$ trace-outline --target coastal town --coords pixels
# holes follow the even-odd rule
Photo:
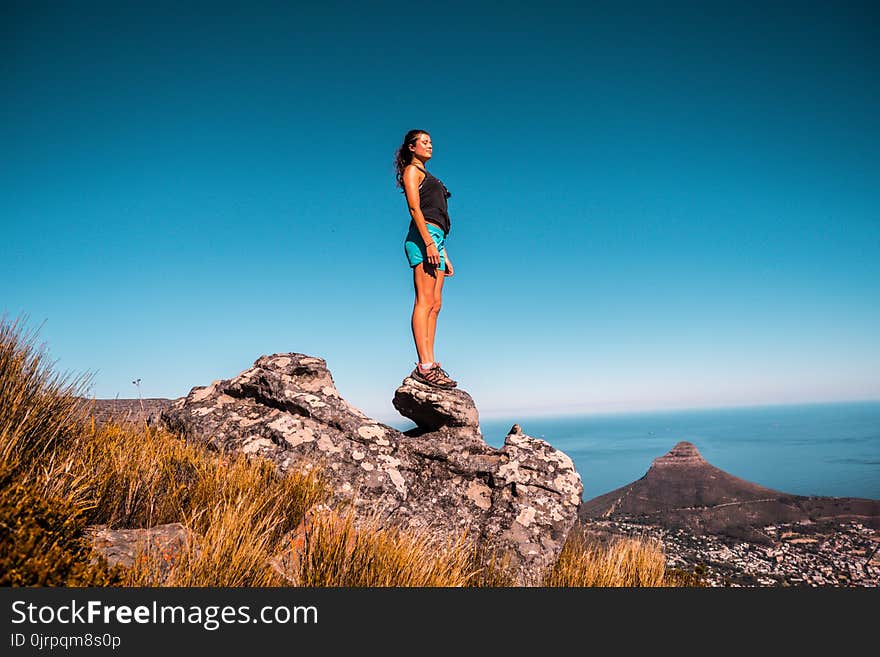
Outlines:
[[[641,522],[636,518],[619,518],[590,521],[590,526],[596,533],[657,539],[663,545],[667,558],[667,567],[695,574],[706,586],[767,587],[787,586],[836,587],[880,587],[880,537],[877,531],[858,523],[823,523],[805,522],[771,525],[760,528],[766,539],[760,543],[726,535],[697,535],[687,529],[669,529]]]

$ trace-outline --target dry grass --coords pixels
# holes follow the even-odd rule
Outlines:
[[[472,559],[473,551],[464,536],[445,546],[438,546],[428,539],[428,534],[383,527],[375,520],[360,524],[357,528],[351,513],[340,516],[332,513],[323,513],[314,519],[300,555],[287,575],[291,582],[300,586],[326,587],[337,586],[362,587],[458,587],[467,585],[476,578],[478,570]]]
[[[281,548],[284,535],[299,523],[307,509],[327,496],[317,475],[279,475],[272,464],[239,456],[221,455],[146,426],[109,424],[97,429],[87,419],[89,406],[81,394],[86,378],[70,381],[51,372],[43,349],[35,346],[35,334],[24,334],[19,322],[0,321],[0,468],[3,493],[0,500],[7,504],[0,513],[13,519],[0,527],[0,561],[16,566],[17,585],[101,583],[109,581],[103,565],[83,547],[85,525],[100,524],[125,528],[181,522],[199,538],[187,550],[175,555],[173,567],[168,571],[168,555],[148,554],[122,577],[126,585],[259,586],[283,583],[267,564],[268,558]],[[24,497],[47,502],[25,519],[17,499]],[[40,555],[47,552],[66,556],[49,561]],[[92,581],[87,576],[91,568],[96,574]],[[59,572],[49,572],[57,563]]]
[[[555,566],[546,578],[545,585],[553,587],[657,587],[682,585],[682,580],[667,573],[662,543],[643,538],[615,538],[605,544],[589,533],[589,528],[576,528],[572,530]]]
[[[21,586],[38,585],[64,586],[104,585],[115,581],[113,575],[99,559],[95,564],[90,561],[90,548],[83,536],[89,504],[80,487],[88,475],[70,470],[74,464],[62,454],[80,435],[80,423],[88,410],[76,394],[86,382],[85,378],[70,380],[53,372],[47,363],[44,347],[36,345],[36,332],[25,332],[19,319],[9,324],[4,317],[0,319],[0,573],[0,584]]]
[[[48,363],[44,346],[36,343],[36,331],[25,331],[20,319],[10,323],[3,316],[0,320],[0,464],[8,468],[30,472],[42,464],[44,457],[63,447],[78,434],[78,424],[86,415],[88,409],[76,395],[87,383],[88,378],[84,376],[75,379],[54,373]]]
[[[271,462],[234,455],[221,455],[182,441],[167,432],[129,426],[108,425],[84,439],[78,457],[95,465],[90,493],[95,502],[92,522],[118,527],[148,527],[178,521],[191,530],[196,538],[187,549],[174,555],[172,567],[168,569],[168,555],[148,554],[128,574],[125,583],[134,586],[271,586],[283,583],[268,565],[268,560],[282,548],[284,536],[299,523],[308,509],[326,498],[326,490],[317,475],[294,473],[279,475]]]
[[[504,560],[489,552],[476,550],[463,536],[439,548],[428,534],[371,524],[355,526],[351,516],[317,515],[290,570],[281,572],[269,565],[273,558],[290,551],[290,538],[308,510],[328,497],[318,475],[278,474],[273,464],[262,460],[211,452],[167,432],[143,426],[107,424],[97,429],[87,418],[89,409],[82,393],[86,377],[71,380],[53,373],[42,348],[35,347],[35,333],[25,334],[18,320],[12,324],[0,317],[0,551],[0,564],[8,574],[5,585],[254,586],[298,585],[303,586],[509,586],[514,583]],[[573,532],[546,586],[662,586],[676,583],[664,570],[663,553],[657,545],[637,539],[617,542],[606,549],[581,532]],[[84,534],[85,525],[104,524],[114,528],[150,527],[180,521],[195,538],[175,553],[146,552],[127,570],[108,569],[90,548]]]

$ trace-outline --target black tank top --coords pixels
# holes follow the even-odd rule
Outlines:
[[[426,221],[433,223],[441,227],[445,234],[449,234],[451,226],[447,208],[447,199],[451,194],[440,180],[424,169],[414,165],[426,175],[419,187],[420,203],[420,208]]]

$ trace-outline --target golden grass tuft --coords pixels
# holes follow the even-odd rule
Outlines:
[[[109,424],[86,436],[79,447],[79,458],[93,465],[94,475],[89,492],[95,501],[92,522],[118,527],[147,527],[179,521],[194,533],[195,539],[185,550],[175,554],[169,571],[167,555],[146,554],[129,573],[125,583],[134,586],[271,586],[283,583],[270,567],[267,561],[283,547],[282,538],[299,523],[309,508],[325,500],[327,492],[318,475],[309,473],[279,474],[272,463],[239,455],[224,455],[184,442],[166,431]]]
[[[458,587],[468,585],[477,576],[477,568],[472,560],[473,550],[463,535],[453,542],[439,547],[426,532],[414,532],[395,527],[382,527],[376,519],[356,526],[352,514],[323,513],[316,516],[311,525],[301,554],[296,561],[293,572],[287,573],[288,580],[299,586],[324,587],[342,586],[353,587]]]
[[[71,451],[71,455],[88,464],[93,475],[87,490],[96,505],[92,521],[120,527],[146,527],[172,522],[187,522],[195,532],[205,532],[217,518],[216,508],[227,508],[254,519],[267,515],[274,516],[279,535],[296,526],[307,509],[323,499],[325,492],[315,474],[297,474],[279,475],[271,462],[241,455],[216,453],[200,445],[185,442],[169,432],[140,425],[108,424],[85,433]]]
[[[571,532],[556,564],[546,578],[545,585],[552,587],[650,587],[673,586],[678,583],[667,577],[664,552],[660,543],[647,539],[615,538],[604,544],[590,534],[588,529],[575,527]]]
[[[0,319],[0,464],[11,469],[22,467],[28,470],[41,464],[41,458],[62,447],[78,433],[78,423],[87,415],[87,404],[77,395],[87,382],[87,376],[74,378],[54,373],[48,363],[44,345],[36,345],[37,331],[26,331],[21,318],[9,323],[3,315]]]

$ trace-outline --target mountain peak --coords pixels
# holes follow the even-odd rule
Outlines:
[[[673,466],[678,467],[683,466],[706,465],[708,464],[701,455],[695,445],[686,441],[681,441],[674,446],[669,452],[662,456],[655,459],[652,464],[652,468]]]

